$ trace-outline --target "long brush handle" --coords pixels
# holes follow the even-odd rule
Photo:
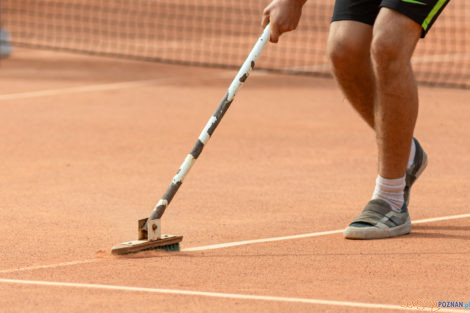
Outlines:
[[[231,104],[237,92],[241,86],[246,80],[254,66],[257,58],[262,51],[270,36],[269,23],[265,28],[262,34],[252,49],[250,53],[232,82],[217,109],[204,128],[191,151],[187,156],[176,174],[173,178],[167,190],[150,215],[149,220],[158,219],[160,218],[178,190],[187,174],[199,156],[218,125]]]

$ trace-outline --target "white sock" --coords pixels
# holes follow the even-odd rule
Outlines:
[[[407,165],[407,169],[410,168],[414,161],[414,159],[416,151],[416,146],[414,140],[412,140],[410,153],[409,158]]]
[[[375,189],[373,193],[372,199],[381,199],[389,203],[394,211],[401,212],[401,208],[403,207],[404,201],[405,175],[404,177],[393,179],[388,179],[384,178],[379,175],[376,180],[376,185]]]

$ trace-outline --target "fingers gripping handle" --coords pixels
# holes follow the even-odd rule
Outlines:
[[[255,64],[258,57],[269,40],[270,36],[270,26],[269,24],[264,28],[263,32],[254,46],[229,87],[224,97],[220,103],[217,109],[204,128],[190,153],[187,156],[176,174],[173,178],[167,190],[150,215],[149,220],[160,219],[164,212],[176,193],[190,169],[200,154],[231,104],[237,92],[248,77]]]

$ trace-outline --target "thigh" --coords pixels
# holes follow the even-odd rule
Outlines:
[[[412,20],[420,26],[422,30],[421,37],[425,37],[425,36],[440,14],[450,0],[382,0],[380,6],[381,7],[386,7],[394,10],[406,16]]]
[[[380,9],[381,0],[336,0],[333,13],[332,22],[347,20],[350,20],[359,22],[364,23],[369,25],[373,25],[378,14]]]

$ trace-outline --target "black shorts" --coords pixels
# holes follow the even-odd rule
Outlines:
[[[352,20],[368,24],[373,25],[381,7],[386,7],[392,9],[401,13],[408,17],[423,27],[422,36],[423,38],[431,27],[439,15],[450,0],[336,0],[333,14],[332,21],[348,20]],[[461,0],[465,1],[469,0]]]

